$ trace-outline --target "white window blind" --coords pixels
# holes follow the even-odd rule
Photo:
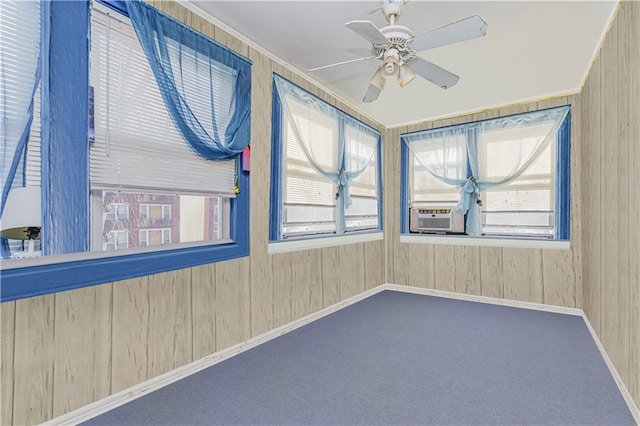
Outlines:
[[[25,75],[26,70],[35,70],[34,62],[37,58],[16,54],[23,49],[32,49],[33,44],[38,45],[40,33],[39,5],[37,1],[0,1],[0,35],[2,50],[2,86],[1,90],[3,101],[0,105],[0,115],[14,116],[24,114],[23,108],[27,107],[32,93],[33,85],[33,75]],[[41,127],[40,112],[40,89],[38,88],[34,97],[33,117],[27,149],[25,181],[23,186],[40,186],[41,178],[40,131]],[[23,129],[19,126],[3,129],[7,137],[5,143],[16,144]],[[3,173],[9,169],[12,159],[3,155],[2,160]],[[22,164],[16,172],[17,187],[22,185]],[[7,146],[6,152],[14,152],[16,146]],[[39,18],[33,20],[34,15]]]
[[[485,191],[483,195],[484,206],[482,210],[486,212],[527,211],[553,212],[555,203],[555,164],[556,140],[554,137],[538,158],[516,179],[505,186],[495,189]],[[527,158],[550,131],[555,123],[547,122],[533,126],[527,126],[482,132],[479,136],[481,161],[483,161],[487,176],[491,179],[499,180],[511,173],[514,165]]]
[[[134,31],[129,22],[120,15],[107,12],[96,6],[92,10],[91,51],[91,69],[90,78],[94,91],[94,112],[95,142],[91,143],[90,158],[90,176],[92,189],[127,188],[168,191],[180,193],[205,193],[234,197],[235,162],[231,160],[222,162],[205,160],[195,154],[177,131],[164,105],[152,72]],[[188,95],[192,108],[211,108],[208,101],[209,92],[190,90]],[[219,132],[224,132],[232,111],[230,97],[222,97],[216,103],[217,112],[228,111]],[[229,69],[214,62],[212,72],[218,76],[220,83],[229,85],[234,77],[229,75]],[[194,84],[190,87],[197,87],[198,75],[193,75]],[[208,79],[209,69],[204,70]],[[170,43],[169,49],[177,49]]]
[[[287,116],[285,114],[286,134],[284,140],[284,147],[285,155],[283,176],[284,180],[283,200],[284,204],[293,204],[327,206],[335,206],[335,186],[330,179],[318,173],[309,162]],[[335,118],[330,117],[306,107],[300,105],[293,111],[300,129],[311,142],[309,147],[321,147],[312,153],[320,165],[328,170],[333,168],[337,158],[336,150],[338,133],[338,124]],[[290,105],[297,105],[294,101]]]
[[[467,171],[467,160],[466,139],[461,135],[453,139],[446,141],[441,138],[430,138],[424,141],[418,141],[412,144],[409,157],[410,181],[410,200],[414,203],[447,202],[457,202],[459,198],[459,188],[443,182],[428,171],[426,166],[436,170],[437,174],[454,179],[465,179]]]

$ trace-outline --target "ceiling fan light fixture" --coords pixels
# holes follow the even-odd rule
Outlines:
[[[385,77],[383,76],[383,72],[381,68],[379,68],[373,75],[369,83],[381,91],[384,89],[385,83]]]
[[[400,66],[398,74],[398,84],[402,87],[403,87],[412,81],[416,76],[415,72],[407,65],[406,64]]]
[[[386,58],[381,67],[382,73],[385,79],[389,79],[397,76],[398,72],[398,62],[396,58],[392,56],[388,56],[390,57]]]
[[[386,80],[383,74],[382,68],[379,68],[373,75],[370,80],[368,88],[366,93],[363,99],[363,102],[371,102],[377,99],[384,88]]]

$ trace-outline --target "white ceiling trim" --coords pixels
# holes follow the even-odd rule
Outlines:
[[[257,43],[253,40],[241,34],[195,4],[193,0],[175,0],[175,1],[229,34],[270,59],[289,69],[296,74],[335,98],[339,101],[349,106],[371,122],[376,124],[381,129],[387,128],[356,106],[350,101],[336,93],[304,73],[296,67],[284,60],[274,54]]]
[[[465,110],[451,114],[446,114],[393,125],[384,128],[388,129],[392,129],[415,125],[422,123],[448,119],[452,119],[457,117],[489,111],[516,105],[530,104],[534,102],[538,102],[554,98],[577,95],[581,92],[581,87],[575,88],[563,91],[550,93],[532,97],[515,100],[500,104],[492,104],[485,107]]]
[[[556,92],[542,93],[532,96],[501,103],[484,105],[479,108],[473,107],[469,109],[438,115],[421,117],[418,119],[391,125],[385,126],[351,101],[335,92],[311,77],[292,64],[273,53],[253,40],[235,30],[199,6],[197,0],[174,0],[204,19],[210,22],[265,56],[291,71],[291,72],[309,82],[359,113],[364,117],[374,123],[380,128],[393,129],[430,121],[445,119],[476,113],[517,104],[531,103],[555,97],[576,95],[580,93],[610,29],[620,6],[620,0],[615,0],[616,4],[609,16],[592,53],[589,65],[585,70],[578,87]]]

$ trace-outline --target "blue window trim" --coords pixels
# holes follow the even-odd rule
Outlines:
[[[384,205],[383,201],[384,197],[383,176],[383,162],[382,139],[382,135],[380,135],[378,139],[377,150],[378,148],[377,165],[377,176],[379,192],[378,209],[379,225],[378,230],[383,232],[383,227],[384,219],[383,215],[384,209]]]
[[[401,168],[400,197],[401,203],[400,226],[400,232],[404,234],[409,232],[409,173],[409,148],[407,143],[401,138]]]
[[[556,148],[557,159],[556,164],[556,176],[555,215],[556,231],[553,240],[561,240],[568,241],[570,237],[570,193],[571,157],[570,153],[571,137],[571,119],[572,105],[564,105],[556,107],[540,109],[539,111],[568,107],[569,111],[557,133],[558,142]],[[400,139],[401,147],[401,160],[400,215],[400,233],[409,235],[409,211],[410,203],[408,191],[409,185],[409,147],[402,134]],[[505,236],[483,236],[478,238],[505,239],[512,238]],[[497,118],[491,118],[470,122],[465,124],[479,123],[494,120]],[[467,158],[467,173],[471,174],[470,164]],[[517,113],[498,118],[521,115],[527,113]],[[449,125],[437,129],[445,129],[459,125]],[[534,237],[525,237],[529,239],[539,239]],[[465,216],[465,228],[466,226],[466,214]]]
[[[51,6],[50,16],[44,25],[50,24],[49,55],[44,55],[43,82],[48,79],[49,96],[43,95],[43,152],[48,140],[51,145],[43,156],[43,207],[43,227],[45,252],[56,254],[74,252],[78,248],[89,248],[88,129],[87,123],[88,103],[88,58],[89,1],[73,1],[69,2],[42,2]],[[242,170],[240,157],[238,163],[238,183],[241,191],[231,202],[231,243],[172,249],[148,253],[142,253],[60,262],[51,264],[2,270],[0,302],[4,302],[80,288],[248,256],[249,252],[249,173]],[[77,236],[70,242],[63,239],[67,235]],[[57,235],[52,238],[46,235]]]
[[[334,233],[308,235],[283,239],[282,230],[282,215],[283,205],[282,200],[283,172],[282,172],[284,161],[282,149],[282,137],[284,133],[282,104],[276,88],[276,76],[287,81],[303,91],[325,103],[325,101],[318,98],[310,92],[298,86],[274,72],[272,80],[272,136],[270,206],[269,239],[270,243],[294,240],[329,238],[340,236]],[[377,153],[378,207],[378,228],[369,230],[348,231],[343,235],[350,235],[361,233],[379,232],[383,230],[383,197],[382,174],[382,135],[378,131],[349,114],[331,105],[344,116],[371,129],[378,135]],[[343,137],[345,120],[341,118],[338,128],[339,137]]]
[[[270,207],[269,241],[272,242],[282,240],[282,209],[281,196],[283,159],[281,137],[283,130],[282,105],[276,87],[275,79],[273,79],[272,86],[273,99],[272,106],[272,129],[271,172]]]
[[[570,207],[571,195],[570,191],[571,185],[571,119],[571,108],[558,132],[558,136],[556,170],[556,181],[565,183],[563,185],[559,185],[556,192],[555,203],[556,207],[555,212],[556,234],[554,239],[561,240],[570,240]]]

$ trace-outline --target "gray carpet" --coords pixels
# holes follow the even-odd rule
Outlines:
[[[384,291],[358,303],[90,420],[85,424],[106,425],[236,425],[261,424],[282,425],[303,424],[324,425],[521,424],[554,425],[562,424],[627,425],[634,424],[632,416],[581,317],[388,291]]]

